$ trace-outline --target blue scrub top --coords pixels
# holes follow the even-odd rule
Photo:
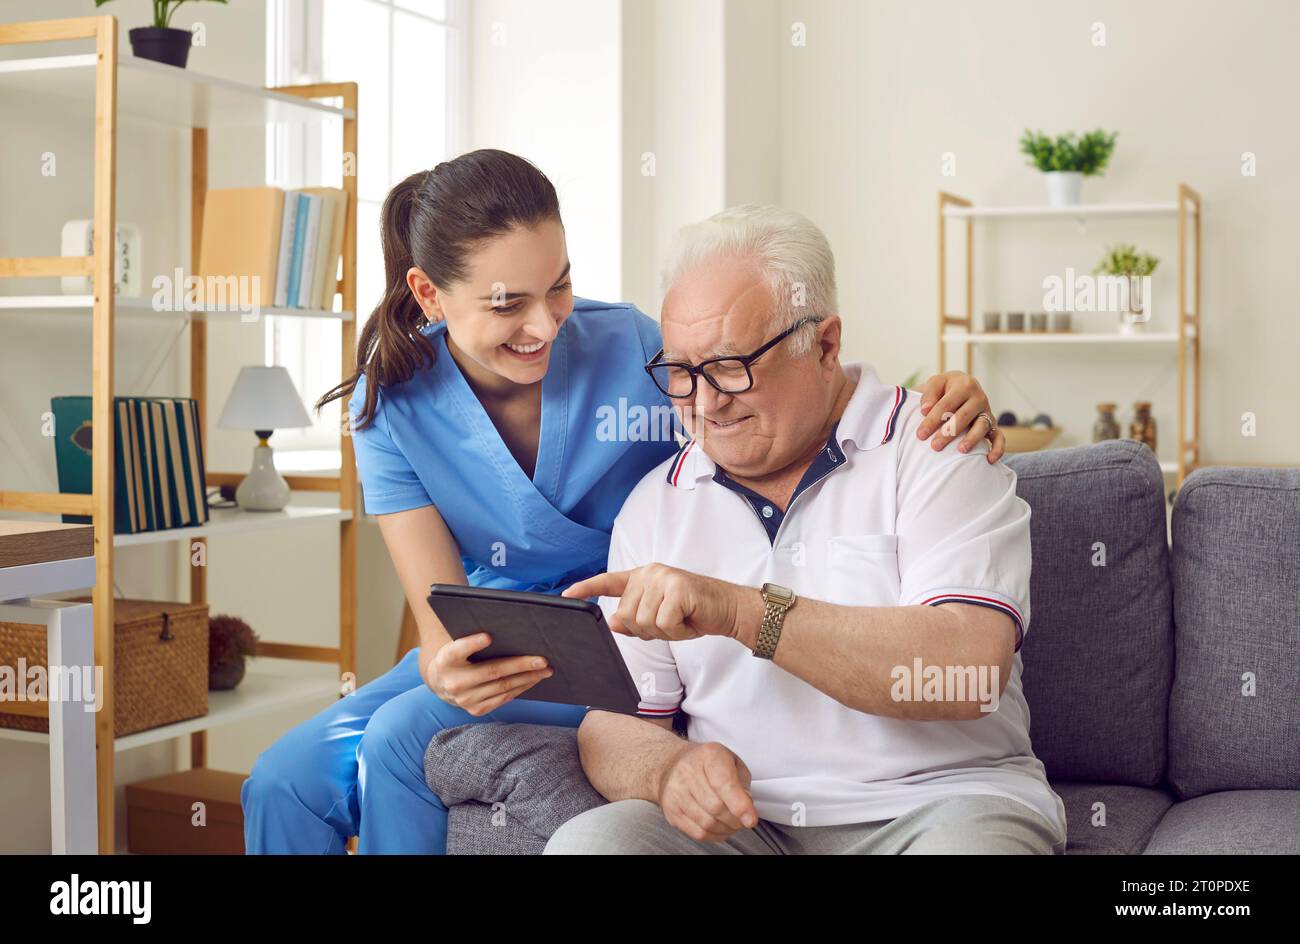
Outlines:
[[[658,324],[631,305],[575,299],[574,309],[556,335],[542,389],[540,440],[535,472],[531,480],[515,460],[446,347],[445,321],[421,328],[438,352],[434,364],[418,370],[408,382],[379,390],[374,424],[352,434],[366,513],[385,514],[434,504],[457,542],[470,585],[556,593],[575,580],[605,570],[611,526],[628,493],[645,474],[677,451],[672,404],[642,369],[661,344]],[[364,402],[366,377],[361,375],[348,404],[354,419]]]

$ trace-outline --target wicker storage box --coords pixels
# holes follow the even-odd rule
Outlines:
[[[208,605],[147,600],[117,599],[113,602],[115,615],[113,696],[114,700],[114,730],[117,737],[208,714]],[[48,665],[46,629],[43,625],[0,621],[0,665],[17,666],[20,656],[29,665]],[[48,717],[4,713],[4,703],[0,701],[0,726],[30,731],[48,732]],[[90,597],[79,597],[74,600],[89,603]]]
[[[1061,432],[1061,428],[1057,427],[1046,428],[1021,426],[999,426],[1006,439],[1005,451],[1009,453],[1021,453],[1045,449]]]

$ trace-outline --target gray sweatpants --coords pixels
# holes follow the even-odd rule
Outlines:
[[[591,809],[566,822],[552,836],[545,849],[546,854],[1064,854],[1066,842],[1057,840],[1056,829],[1035,810],[1006,796],[968,794],[929,802],[895,819],[856,824],[799,828],[761,820],[754,829],[740,830],[723,842],[697,842],[670,825],[657,805],[644,800],[624,800]]]

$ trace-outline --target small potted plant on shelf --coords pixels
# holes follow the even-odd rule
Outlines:
[[[1072,132],[1052,138],[1040,132],[1026,130],[1020,140],[1021,151],[1029,157],[1029,163],[1045,174],[1048,186],[1048,203],[1054,207],[1071,206],[1079,203],[1082,177],[1100,175],[1105,168],[1114,148],[1117,132],[1107,133],[1099,129],[1077,136]]]
[[[1118,244],[1108,248],[1106,254],[1094,269],[1093,275],[1104,275],[1126,279],[1126,302],[1120,312],[1120,334],[1131,335],[1141,330],[1141,326],[1150,321],[1150,293],[1144,290],[1148,284],[1147,279],[1157,268],[1159,260],[1149,253],[1139,253],[1132,244]],[[1098,295],[1103,297],[1099,288]]]
[[[170,21],[176,9],[187,0],[152,0],[153,26],[132,28],[128,33],[133,53],[136,57],[147,59],[182,68],[186,66],[187,59],[193,36],[189,30],[169,27]],[[95,0],[96,9],[112,0]],[[225,4],[228,0],[204,0],[204,2],[215,2]]]
[[[235,616],[218,614],[209,619],[209,690],[220,691],[234,689],[242,680],[245,673],[245,659],[256,654],[258,636],[245,621]]]

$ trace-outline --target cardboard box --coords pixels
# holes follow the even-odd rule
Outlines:
[[[137,854],[244,854],[243,823],[240,793],[246,774],[199,768],[170,774],[126,785],[128,851]]]

